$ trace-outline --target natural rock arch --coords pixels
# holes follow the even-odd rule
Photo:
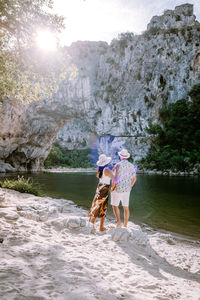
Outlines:
[[[0,114],[1,118],[0,139],[0,169],[7,171],[16,171],[39,170],[48,154],[52,145],[55,140],[60,129],[68,122],[74,118],[87,118],[88,111],[91,118],[93,113],[89,106],[92,105],[92,101],[83,97],[84,91],[81,97],[77,97],[76,92],[76,84],[71,91],[71,97],[62,94],[60,90],[52,99],[48,99],[24,105],[18,101],[13,100],[3,102]],[[76,83],[84,89],[84,83],[80,83],[80,79]],[[69,90],[70,85],[64,87]]]
[[[71,56],[75,71],[73,78],[66,78],[53,98],[29,104],[23,105],[15,100],[4,102],[0,111],[0,171],[7,170],[26,171],[27,169],[38,170],[49,152],[52,144],[55,140],[58,132],[68,121],[73,119],[86,120],[91,128],[99,137],[108,134],[117,137],[121,137],[128,141],[131,153],[139,158],[146,153],[148,139],[145,130],[149,120],[156,122],[160,107],[186,97],[188,92],[194,84],[198,83],[200,77],[199,56],[199,49],[196,41],[200,38],[199,24],[195,19],[192,5],[184,5],[175,8],[175,10],[166,12],[163,16],[155,18],[158,25],[163,30],[156,32],[147,31],[144,35],[128,36],[122,52],[120,49],[121,41],[116,39],[111,42],[110,46],[104,42],[80,42],[74,43],[66,49]],[[175,15],[181,16],[181,22],[173,17]],[[153,18],[149,28],[154,27]],[[191,42],[186,41],[188,36]]]

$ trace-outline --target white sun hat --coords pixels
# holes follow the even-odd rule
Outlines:
[[[102,167],[108,164],[112,159],[111,157],[107,157],[105,154],[101,154],[99,157],[99,159],[96,164],[99,166],[103,166]]]
[[[122,149],[119,153],[118,151],[118,155],[122,158],[128,159],[130,157],[130,153],[125,149]]]

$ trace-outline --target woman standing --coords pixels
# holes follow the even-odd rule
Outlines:
[[[101,218],[100,219],[100,231],[103,231],[107,229],[104,226],[104,222],[105,220],[108,203],[110,187],[110,180],[114,178],[114,176],[111,171],[107,167],[111,160],[111,157],[107,157],[104,153],[99,156],[99,159],[96,164],[97,164],[98,168],[96,177],[99,178],[99,182],[97,187],[95,196],[93,200],[91,208],[89,212],[90,221],[93,225],[97,217]]]

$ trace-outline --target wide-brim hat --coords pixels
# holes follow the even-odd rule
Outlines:
[[[99,159],[96,164],[98,165],[96,166],[102,166],[102,167],[108,164],[112,159],[111,157],[107,157],[105,154],[101,154],[99,157]]]
[[[130,157],[130,153],[125,149],[122,149],[119,153],[118,151],[118,155],[122,158],[128,159]]]

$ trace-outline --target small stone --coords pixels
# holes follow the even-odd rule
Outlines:
[[[18,219],[19,217],[19,215],[15,212],[11,210],[7,210],[6,208],[0,208],[0,217],[4,217],[5,219],[14,220]]]
[[[5,217],[6,213],[7,214],[6,210],[1,208],[0,211],[0,217]]]
[[[61,219],[57,219],[49,221],[47,223],[53,226],[58,230],[62,230],[64,227],[66,223],[66,221],[67,220],[63,219],[59,218]]]
[[[87,218],[82,218],[84,217],[80,218],[80,225],[81,227],[85,227],[87,223]]]
[[[75,229],[80,228],[81,224],[81,222],[80,217],[72,216],[74,217],[69,217],[66,226],[67,224],[67,227],[71,229]]]
[[[18,211],[18,214],[23,217],[26,217],[26,212],[24,211]]]
[[[114,228],[116,229],[112,230],[111,237],[112,235],[112,240],[114,240],[116,242],[127,242],[129,239],[131,235],[130,231],[128,229],[124,228]]]
[[[17,213],[13,212],[8,212],[5,217],[6,219],[11,220],[16,220],[20,217],[19,216]]]
[[[36,215],[30,212],[29,212],[25,214],[26,219],[37,221],[39,221],[39,216]]]
[[[48,220],[48,213],[42,213],[44,214],[40,214],[39,219],[40,221],[44,222]]]
[[[54,217],[54,218],[58,217],[59,214],[58,211],[57,207],[53,206],[49,208],[49,216]]]

